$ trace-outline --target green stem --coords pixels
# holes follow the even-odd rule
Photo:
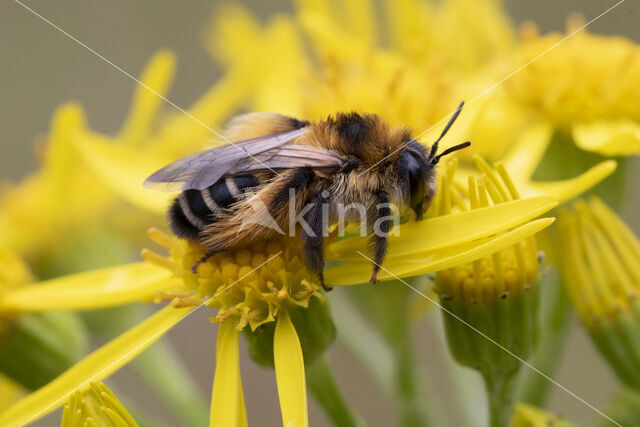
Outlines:
[[[338,426],[353,427],[360,426],[364,424],[361,417],[351,408],[345,399],[340,387],[336,381],[333,371],[325,356],[317,358],[318,359],[306,368],[307,380],[307,384],[311,393],[333,423]]]
[[[346,296],[344,292],[334,291],[331,296],[332,314],[336,324],[339,325],[338,339],[340,343],[367,373],[388,399],[394,397],[393,380],[394,359],[389,347],[378,332],[372,329],[371,325]]]
[[[551,305],[544,318],[543,332],[539,346],[532,359],[531,364],[546,375],[553,377],[555,371],[561,360],[562,352],[570,324],[572,310],[571,305],[561,280],[546,280],[546,286],[553,286],[553,291]],[[549,395],[551,383],[539,373],[529,369],[524,369],[522,374],[518,389],[518,400],[539,407],[544,407]]]
[[[428,411],[426,407],[428,406],[420,397],[419,388],[416,380],[418,377],[418,367],[415,362],[414,357],[414,350],[411,338],[411,329],[408,317],[406,321],[401,323],[402,326],[396,331],[396,335],[392,346],[395,361],[396,379],[396,400],[400,414],[401,420],[401,425],[408,427],[424,427],[432,425],[429,415],[432,415],[432,411]]]
[[[486,411],[485,402],[476,398],[484,392],[482,382],[475,372],[456,363],[448,351],[442,316],[438,313],[434,313],[425,319],[425,323],[437,340],[434,344],[432,354],[437,361],[429,365],[428,369],[435,365],[444,367],[439,372],[451,389],[445,397],[455,409],[455,414],[446,413],[446,422],[441,422],[437,425],[452,425],[457,423],[469,427],[477,427],[484,426],[484,419],[478,416]]]
[[[488,398],[489,414],[489,427],[508,427],[513,410],[514,396],[514,376],[494,378],[490,375],[485,374],[484,377]]]

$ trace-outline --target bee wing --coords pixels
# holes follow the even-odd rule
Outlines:
[[[159,170],[147,178],[144,185],[149,188],[156,188],[167,191],[175,191],[191,189],[204,189],[212,185],[222,177],[229,174],[239,162],[245,163],[253,161],[265,170],[276,169],[266,164],[260,164],[259,156],[266,152],[277,148],[291,141],[307,132],[306,127],[287,132],[259,137],[222,146],[187,156],[172,163]]]
[[[229,175],[235,175],[243,173],[252,173],[266,171],[270,169],[276,170],[289,169],[309,166],[315,169],[327,169],[338,168],[343,164],[344,160],[339,154],[334,151],[312,146],[304,145],[288,144],[277,148],[263,152],[253,158],[246,158],[241,160],[229,170]]]

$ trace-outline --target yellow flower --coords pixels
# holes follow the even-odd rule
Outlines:
[[[102,383],[91,382],[85,390],[77,390],[72,393],[64,407],[61,424],[61,427],[78,427],[89,426],[120,427],[137,427],[138,425],[122,404],[113,393]]]
[[[622,381],[640,391],[640,366],[637,362],[640,358],[640,349],[637,345],[640,334],[640,307],[638,297],[640,293],[640,243],[623,221],[602,202],[595,197],[586,202],[576,202],[574,214],[563,213],[560,223],[564,279],[569,294],[594,342],[601,352],[608,360]]]
[[[577,424],[572,423],[554,415],[527,404],[520,403],[516,406],[514,415],[511,422],[511,427],[577,427]]]
[[[509,97],[526,108],[536,117],[551,124],[554,128],[570,133],[576,143],[581,149],[598,153],[604,156],[624,156],[640,153],[640,97],[636,84],[640,76],[640,46],[625,38],[591,34],[583,29],[561,43],[564,35],[555,33],[539,36],[533,23],[526,28],[517,63],[526,63],[543,52],[547,52],[505,83]],[[583,23],[581,19],[573,17],[568,24],[567,36],[573,34]]]
[[[303,355],[298,336],[289,314],[293,307],[306,307],[310,298],[321,299],[316,279],[303,268],[294,246],[289,243],[276,242],[217,254],[199,267],[197,275],[192,273],[190,267],[204,253],[203,249],[152,229],[150,236],[169,250],[168,258],[146,249],[142,254],[149,262],[126,265],[59,278],[7,292],[0,301],[0,311],[67,310],[85,310],[156,298],[160,300],[171,299],[173,303],[93,353],[53,381],[0,415],[0,425],[15,425],[29,422],[60,405],[73,390],[105,378],[145,349],[201,303],[219,309],[215,320],[220,323],[218,336],[217,365],[212,396],[212,419],[217,426],[244,419],[244,407],[238,358],[238,329],[276,322],[273,344],[275,367],[284,424],[296,419],[303,426],[307,421]],[[555,207],[556,201],[546,196],[504,202],[500,205],[444,215],[403,226],[399,236],[391,241],[390,256],[384,266],[403,277],[416,275],[473,261],[511,246],[549,225],[552,219],[530,220]],[[355,252],[367,247],[361,238],[349,238],[331,245],[329,251],[348,264],[327,270],[327,282],[333,284],[363,283],[369,280],[371,265]]]
[[[394,126],[412,126],[419,134],[449,117],[461,100],[474,98],[502,77],[502,71],[498,65],[515,44],[514,29],[500,2],[492,0],[481,1],[459,0],[436,2],[414,0],[388,1],[381,8],[371,1],[350,2],[338,9],[329,1],[297,1],[295,16],[279,15],[263,26],[249,11],[237,5],[227,6],[215,14],[211,32],[205,43],[216,60],[226,68],[244,60],[237,52],[259,52],[256,56],[261,80],[247,104],[247,109],[254,111],[277,111],[304,119],[317,120],[339,111],[357,110],[377,113]],[[514,108],[495,108],[492,97],[479,98],[465,108],[465,112],[449,135],[449,141],[472,138],[477,142],[476,122],[480,121],[492,130],[484,133],[487,144],[477,144],[473,150],[503,152],[522,120]],[[389,42],[377,30],[377,16],[384,20],[389,30]]]

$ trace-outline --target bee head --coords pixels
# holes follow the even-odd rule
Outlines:
[[[400,172],[401,185],[405,190],[405,194],[407,194],[409,205],[416,215],[416,219],[420,219],[424,211],[427,207],[433,195],[434,185],[434,168],[430,163],[425,148],[416,141],[412,140],[407,144],[407,148],[402,154],[399,160],[398,168]]]
[[[439,137],[432,146],[428,154],[426,150],[416,141],[412,139],[406,145],[407,149],[403,153],[400,159],[400,168],[402,172],[405,183],[405,187],[408,187],[409,201],[410,208],[415,212],[417,219],[420,219],[423,213],[428,207],[435,191],[435,167],[443,156],[467,147],[471,144],[468,141],[449,148],[437,155],[438,144],[448,131],[459,115],[464,104],[463,101],[458,107]]]

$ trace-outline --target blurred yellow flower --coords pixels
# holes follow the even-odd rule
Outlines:
[[[77,390],[72,393],[64,407],[61,424],[61,427],[81,427],[88,426],[121,427],[138,427],[137,423],[118,399],[103,383],[98,383],[92,382],[85,390]]]
[[[554,128],[571,134],[575,142],[581,149],[598,153],[604,156],[626,156],[640,153],[640,94],[637,89],[637,82],[640,78],[640,46],[625,38],[590,34],[584,29],[572,34],[584,24],[578,16],[569,20],[567,32],[571,37],[561,43],[564,36],[556,33],[540,36],[534,24],[525,25],[523,42],[518,55],[518,62],[526,63],[541,53],[546,53],[524,68],[516,75],[504,83],[507,93],[512,100],[526,108],[528,113],[551,124]]]
[[[593,197],[587,202],[576,202],[574,214],[562,213],[560,223],[564,279],[569,294],[594,342],[623,382],[636,390],[640,390],[640,349],[637,345],[640,339],[640,303],[638,297],[640,293],[640,242],[622,220],[599,199]]]

